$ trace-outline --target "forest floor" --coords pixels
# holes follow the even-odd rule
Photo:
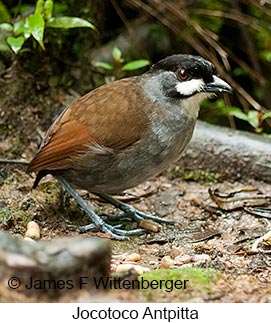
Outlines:
[[[217,181],[207,175],[204,181],[185,180],[177,175],[176,166],[172,166],[159,176],[127,192],[122,198],[138,209],[175,220],[176,225],[162,225],[159,233],[148,233],[138,237],[131,237],[129,241],[111,241],[113,259],[121,259],[136,252],[141,257],[135,264],[142,266],[142,270],[151,270],[154,274],[153,279],[161,279],[158,268],[167,268],[169,275],[173,279],[189,279],[189,284],[185,290],[174,289],[170,292],[163,290],[112,290],[95,294],[85,291],[71,291],[57,301],[124,302],[142,302],[146,301],[161,302],[271,302],[271,261],[270,254],[250,252],[255,240],[271,230],[271,220],[247,213],[242,208],[231,211],[218,210],[210,198],[208,190],[218,188],[222,193],[237,190],[243,187],[253,186],[266,195],[271,196],[271,186],[265,183],[252,180],[248,182]],[[24,166],[0,165],[1,170],[0,183],[0,211],[1,219],[0,228],[13,235],[24,236],[27,223],[33,219],[41,226],[41,240],[51,240],[61,236],[94,236],[109,239],[104,233],[94,232],[79,234],[77,227],[88,223],[87,217],[71,197],[63,200],[63,193],[59,183],[49,175],[44,179],[36,190],[31,191],[34,176],[26,174]],[[54,104],[57,110],[66,99],[60,100],[59,95],[49,99],[45,98],[40,105],[39,98],[31,101],[26,100],[19,106],[14,104],[14,98],[1,103],[1,118],[5,124],[1,124],[0,158],[25,159],[30,160],[38,147],[38,129],[46,130],[51,121],[50,112],[44,113],[43,107]],[[1,297],[1,302],[29,302],[50,301],[50,298],[31,297],[6,288]],[[117,210],[86,192],[82,192],[83,196],[98,214],[114,214]],[[184,268],[202,268],[198,271],[185,271]],[[181,269],[177,275],[174,268]],[[41,122],[44,114],[45,122]]]

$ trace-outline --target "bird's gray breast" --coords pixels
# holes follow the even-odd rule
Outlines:
[[[166,98],[161,98],[152,103],[152,111],[149,120],[148,130],[144,134],[138,143],[136,149],[124,152],[125,157],[118,162],[118,172],[126,178],[128,186],[134,186],[147,179],[159,173],[171,163],[177,159],[186,147],[190,140],[192,135],[196,119],[189,116],[182,107],[182,103],[178,100],[178,101]]]
[[[148,144],[148,153],[154,155],[157,163],[169,163],[177,159],[190,141],[198,114],[199,106],[198,102],[195,102],[195,107],[188,103],[192,100],[166,97],[164,90],[165,85],[173,87],[176,85],[176,77],[170,73],[164,73],[147,80],[144,85],[144,90],[145,94],[152,103],[153,108],[151,114],[149,131],[146,136]]]
[[[177,104],[172,102],[164,102],[162,107],[160,107],[158,111],[154,111],[150,127],[149,142],[148,144],[150,153],[154,156],[157,163],[168,164],[176,160],[186,147],[190,140],[192,135],[196,119],[190,117],[184,113],[181,103]]]

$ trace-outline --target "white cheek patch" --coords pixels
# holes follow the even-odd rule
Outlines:
[[[200,91],[204,88],[205,84],[206,83],[202,80],[204,79],[192,79],[188,81],[178,82],[178,85],[177,83],[176,88],[177,92],[184,96],[188,96]]]

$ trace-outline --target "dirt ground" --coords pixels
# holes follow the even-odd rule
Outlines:
[[[209,207],[214,205],[209,196],[208,189],[218,188],[222,192],[232,191],[248,185],[258,188],[263,194],[271,196],[271,186],[265,183],[253,181],[245,182],[233,182],[229,181],[211,183],[215,179],[207,176],[204,181],[188,181],[176,176],[176,166],[172,166],[157,178],[151,180],[128,192],[122,198],[141,210],[176,220],[175,226],[162,225],[159,233],[148,233],[138,237],[133,237],[128,241],[111,241],[113,256],[137,252],[141,256],[137,264],[152,270],[164,267],[173,267],[182,268],[183,264],[170,262],[180,255],[187,258],[186,266],[215,269],[218,274],[211,278],[208,286],[196,285],[198,277],[190,278],[193,283],[186,291],[144,293],[136,290],[132,291],[113,290],[103,293],[72,292],[62,297],[57,301],[98,301],[113,302],[122,301],[140,302],[144,301],[167,302],[271,302],[271,261],[270,254],[250,252],[254,241],[271,230],[271,220],[250,214],[241,209],[230,211],[224,211]],[[82,235],[77,231],[78,226],[89,223],[87,217],[71,198],[64,196],[60,186],[52,177],[47,176],[35,191],[31,191],[33,177],[25,173],[25,166],[0,165],[1,172],[0,181],[0,203],[1,221],[0,228],[12,234],[23,236],[28,222],[34,219],[41,227],[41,239],[50,240],[60,236],[73,236]],[[21,107],[15,106],[13,101],[2,103],[1,109],[2,127],[0,147],[0,158],[31,159],[38,146],[38,129],[45,130],[50,123],[51,111],[43,117],[38,101],[24,103]],[[116,210],[86,192],[82,192],[83,196],[98,214],[115,214]],[[41,301],[41,299],[5,290],[1,302]],[[58,111],[64,100],[52,96],[41,105],[51,105]],[[104,234],[97,232],[88,232],[84,236],[96,236],[107,238]],[[198,261],[191,259],[198,254]],[[170,264],[165,266],[166,258]]]
[[[205,210],[203,206],[211,203],[208,194],[208,187],[214,186],[222,190],[238,189],[244,184],[227,182],[209,185],[192,182],[186,182],[178,178],[171,181],[167,176],[163,175],[151,181],[145,183],[130,192],[143,194],[147,192],[148,197],[142,197],[137,201],[130,204],[146,212],[151,211],[160,216],[166,216],[179,222],[173,226],[163,226],[159,233],[151,233],[122,242],[112,241],[112,247],[113,255],[127,254],[137,252],[141,257],[137,264],[150,269],[156,269],[161,267],[162,260],[165,256],[184,255],[209,255],[207,262],[202,262],[197,266],[217,269],[222,275],[212,283],[208,292],[199,288],[189,290],[181,293],[159,293],[152,295],[152,300],[167,302],[177,301],[222,302],[271,302],[271,278],[270,255],[262,254],[250,254],[249,251],[255,239],[265,234],[271,227],[270,220],[257,217],[241,210],[230,212],[210,212]],[[88,223],[88,219],[71,199],[65,202],[67,207],[62,206],[59,185],[52,179],[48,179],[34,192],[30,192],[31,185],[34,180],[17,169],[10,170],[9,176],[1,188],[1,209],[8,210],[14,216],[6,221],[6,225],[0,226],[13,234],[24,234],[27,221],[34,219],[41,226],[41,239],[53,239],[59,236],[75,236],[80,234],[76,231],[76,226]],[[146,295],[135,291],[110,291],[104,296],[100,296],[100,300],[113,300],[146,301]],[[104,213],[113,213],[114,209],[85,193],[84,196],[95,210]],[[248,184],[258,187],[266,194],[271,195],[271,187],[263,183],[253,182]],[[85,236],[105,236],[101,233],[84,233]],[[84,296],[71,294],[70,301]],[[87,294],[86,299],[91,301],[91,297]]]

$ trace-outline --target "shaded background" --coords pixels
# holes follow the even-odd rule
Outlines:
[[[172,0],[168,1],[152,0],[141,1],[137,0],[107,0],[103,1],[87,0],[79,1],[54,1],[54,16],[73,16],[80,17],[92,22],[96,26],[97,32],[86,28],[62,29],[46,29],[44,39],[46,51],[41,50],[31,37],[24,45],[24,50],[15,55],[7,51],[0,51],[0,70],[3,77],[15,61],[20,68],[20,74],[31,73],[39,85],[39,91],[46,91],[50,87],[72,88],[80,95],[105,82],[105,75],[112,74],[117,78],[129,75],[142,73],[144,69],[126,73],[109,72],[93,67],[94,61],[104,61],[109,62],[113,60],[111,52],[115,45],[121,49],[125,61],[142,58],[149,59],[152,63],[172,53],[189,53],[198,54],[212,61],[216,66],[219,74],[231,84],[234,89],[234,95],[226,98],[226,104],[221,100],[216,103],[206,103],[201,111],[201,118],[211,122],[267,134],[270,132],[271,119],[261,120],[263,114],[269,110],[271,105],[270,71],[271,51],[270,17],[271,9],[269,1],[251,0],[229,0],[225,1],[215,0]],[[13,1],[0,1],[0,22],[14,21],[34,9],[35,1]],[[229,114],[231,110],[228,106],[240,108],[245,114],[236,118]],[[254,110],[258,111],[248,117],[248,112]],[[2,32],[1,43],[4,37]]]

